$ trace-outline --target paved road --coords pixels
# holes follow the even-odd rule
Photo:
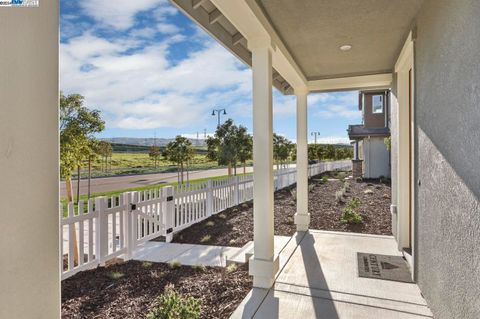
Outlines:
[[[107,192],[151,185],[159,185],[177,181],[177,172],[173,173],[166,173],[150,174],[97,178],[91,180],[91,193]],[[213,169],[207,170],[189,171],[190,180],[227,175],[229,173],[225,167],[221,169]],[[87,194],[87,180],[80,180],[80,195]],[[62,197],[66,197],[65,183],[61,182],[60,188]],[[247,167],[247,173],[253,172],[253,167]],[[74,181],[74,192],[76,195],[76,181]],[[237,172],[243,172],[243,168],[237,168]]]

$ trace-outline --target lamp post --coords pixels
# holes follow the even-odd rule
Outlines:
[[[316,146],[317,142],[317,135],[320,136],[320,132],[311,132],[311,136],[314,136],[315,144]]]
[[[221,126],[220,125],[220,116],[222,115],[222,111],[223,111],[223,115],[224,115],[228,114],[226,113],[226,109],[224,108],[222,109],[213,109],[212,113],[212,117],[213,116],[217,115],[218,117],[218,122],[217,127]]]

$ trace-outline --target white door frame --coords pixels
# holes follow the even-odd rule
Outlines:
[[[412,277],[414,272],[414,258],[415,253],[414,238],[415,234],[414,230],[415,218],[414,204],[415,200],[414,174],[414,147],[415,135],[414,98],[415,94],[414,89],[414,43],[412,37],[412,33],[410,33],[406,41],[395,66],[395,71],[397,78],[398,115],[397,124],[398,133],[397,153],[398,155],[397,164],[397,225],[391,225],[397,228],[397,239],[399,251],[407,248],[411,248],[411,258],[406,258],[412,270]]]

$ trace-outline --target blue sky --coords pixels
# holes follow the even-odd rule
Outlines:
[[[98,137],[160,137],[172,137],[178,134],[195,137],[197,132],[213,133],[218,118],[211,116],[212,108],[227,108],[228,117],[252,130],[251,81],[251,70],[187,18],[166,0],[123,0],[109,1],[87,0],[77,1],[61,0],[60,85],[65,94],[78,93],[85,96],[87,107],[101,110],[106,123],[106,129]],[[309,94],[308,130],[321,132],[320,142],[328,143],[348,142],[346,131],[348,124],[361,123],[361,115],[357,107],[357,92]],[[273,98],[274,131],[295,141],[295,97],[282,95],[274,88]]]

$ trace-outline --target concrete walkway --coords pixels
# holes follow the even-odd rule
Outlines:
[[[248,254],[251,252],[243,247],[231,247],[204,245],[186,244],[172,243],[154,242],[150,241],[138,247],[133,256],[133,260],[156,262],[167,263],[177,261],[184,265],[200,265],[216,267],[226,267],[226,260],[241,254]],[[275,251],[278,255],[287,244],[291,238],[286,236],[275,236]]]
[[[297,233],[280,255],[280,269],[274,285],[271,289],[253,289],[230,318],[268,318],[303,319],[314,318],[337,319],[369,319],[373,318],[394,319],[433,318],[432,314],[421,294],[416,284],[358,277],[357,252],[391,255],[402,255],[398,252],[394,237],[319,231],[310,230],[308,233]]]

